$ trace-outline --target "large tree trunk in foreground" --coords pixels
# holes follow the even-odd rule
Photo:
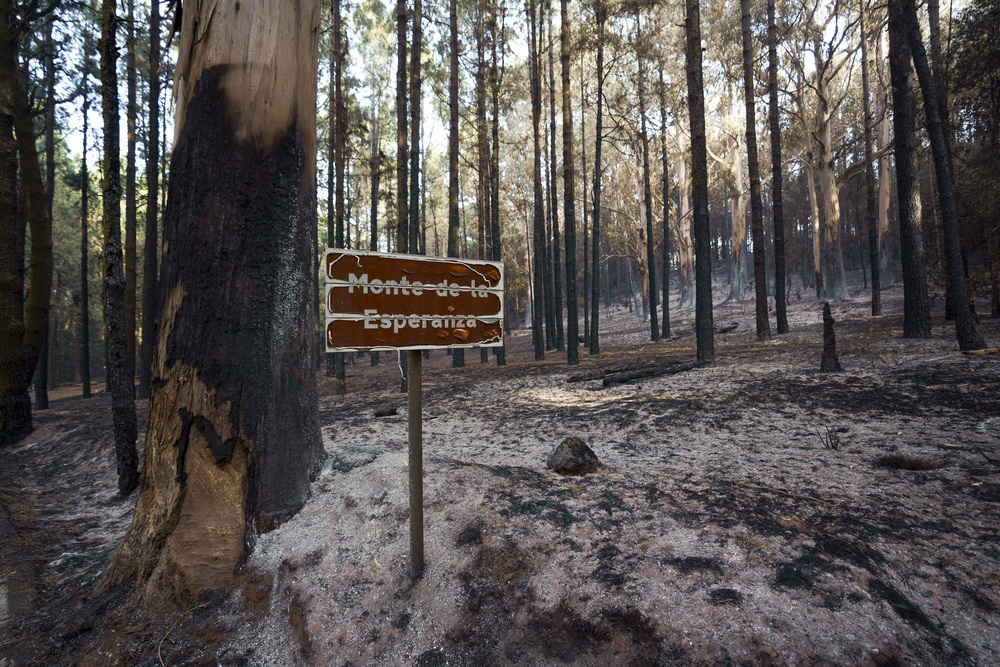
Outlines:
[[[576,226],[575,175],[573,153],[572,94],[570,80],[570,21],[568,13],[568,0],[561,0],[561,26],[560,49],[563,131],[564,208],[565,232],[567,314],[566,330],[567,360],[569,365],[577,364],[579,339],[576,254]]]
[[[781,134],[779,118],[777,71],[778,65],[777,61],[775,15],[775,0],[768,0],[767,5],[768,71],[769,105],[768,118],[772,164],[772,212],[774,231],[774,256],[776,325],[778,334],[789,333],[789,327],[787,318],[785,253],[784,236],[782,159],[781,154]]]
[[[114,0],[104,0],[101,12],[102,35],[99,46],[101,60],[102,104],[104,127],[104,147],[102,188],[104,260],[103,282],[104,288],[104,313],[107,332],[107,362],[106,370],[111,393],[119,492],[124,498],[138,486],[137,423],[134,385],[127,341],[125,300],[127,295],[120,226],[121,220],[121,195],[118,91],[116,70],[118,55],[116,40],[117,20]]]
[[[710,225],[708,203],[708,179],[701,41],[700,30],[699,0],[686,0],[687,11],[685,27],[688,98],[692,161],[692,197],[694,205],[693,221],[695,262],[696,320],[697,361],[714,365],[714,335],[712,289]]]
[[[765,247],[763,233],[763,212],[756,131],[754,83],[749,0],[741,0],[744,83],[744,92],[746,108],[746,130],[751,207],[751,232],[752,236],[755,289],[756,334],[758,342],[770,339],[770,333],[767,304],[765,262]]]
[[[901,0],[890,0],[888,28],[889,36],[889,65],[892,84],[893,114],[900,234],[904,290],[904,314],[903,337],[908,338],[929,338],[931,334],[929,303],[923,254],[918,176],[916,125],[912,89],[910,81],[910,50],[904,30]]]
[[[145,452],[143,486],[131,525],[105,576],[103,585],[132,584],[145,595],[186,601],[228,582],[256,536],[297,511],[305,501],[321,452],[313,351],[315,327],[312,212],[315,206],[315,99],[319,2],[312,0],[252,0],[240,10],[195,5],[183,14],[177,75],[177,130],[164,223],[165,256],[161,281],[161,308]],[[254,20],[272,27],[271,34],[252,30]]]
[[[937,90],[921,35],[914,0],[904,0],[903,26],[908,40],[923,96],[927,125],[933,156],[941,210],[942,238],[949,284],[959,345],[962,350],[981,349],[985,347],[983,339],[975,330],[968,298],[958,231],[957,209],[951,160],[948,149],[945,129],[941,118],[945,115],[940,111]]]
[[[139,379],[138,398],[149,398],[151,390],[151,369],[155,339],[157,300],[158,250],[159,136],[160,46],[159,9],[157,1],[150,4],[149,99],[149,114],[147,140],[146,171],[147,196],[146,201],[146,235],[144,247],[144,268],[142,338],[141,358],[139,364]]]

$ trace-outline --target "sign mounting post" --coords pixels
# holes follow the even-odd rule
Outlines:
[[[422,351],[426,349],[500,347],[503,343],[503,265],[497,262],[329,249],[325,252],[326,306],[325,343],[326,352],[395,350],[408,353],[408,416],[411,572],[414,577],[422,576],[424,568],[423,531],[422,422]]]

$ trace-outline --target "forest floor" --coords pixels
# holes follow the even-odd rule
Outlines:
[[[128,523],[136,497],[117,498],[109,397],[60,398],[36,418],[36,430],[25,442],[0,452],[0,667],[27,664],[134,665],[596,665],[709,664],[786,665],[1000,664],[1000,356],[972,357],[958,352],[953,327],[936,315],[931,340],[902,340],[901,287],[884,291],[884,317],[867,317],[867,296],[832,304],[842,373],[820,374],[822,308],[812,299],[792,301],[789,334],[756,343],[752,301],[717,305],[716,324],[739,323],[733,333],[715,335],[717,365],[606,388],[600,380],[569,382],[573,374],[694,358],[693,310],[671,311],[675,340],[648,343],[649,327],[620,305],[600,313],[602,354],[567,368],[564,353],[548,352],[545,362],[533,362],[530,332],[517,332],[508,339],[507,367],[479,363],[479,352],[466,352],[466,368],[456,370],[440,351],[424,362],[424,483],[426,572],[416,581],[409,576],[406,408],[394,355],[347,367],[347,395],[338,396],[324,379],[319,400],[327,458],[302,512],[260,539],[235,583],[170,612],[135,608],[116,596],[90,597]],[[579,436],[600,457],[602,468],[584,477],[564,477],[546,469],[546,457],[561,440]],[[991,348],[1000,342],[1000,321],[982,317],[977,326]],[[374,417],[376,407],[398,406],[395,415]]]

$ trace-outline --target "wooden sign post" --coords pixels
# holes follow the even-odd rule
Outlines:
[[[327,352],[395,350],[408,353],[408,419],[411,565],[413,576],[420,576],[424,568],[423,538],[422,429],[422,349],[498,347],[503,345],[503,268],[500,262],[328,249],[324,259],[326,282],[326,314],[325,335]]]

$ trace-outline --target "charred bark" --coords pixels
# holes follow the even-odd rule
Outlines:
[[[836,351],[836,344],[834,326],[834,320],[832,316],[830,307],[828,302],[825,302],[823,310],[823,351],[821,361],[821,372],[839,372],[843,370],[839,361]]]
[[[662,299],[662,338],[667,339],[671,337],[669,298],[670,252],[669,233],[669,170],[667,144],[667,137],[666,90],[663,77],[663,68],[662,63],[659,69],[659,96],[661,123],[662,178],[663,224]]]
[[[449,184],[448,243],[447,252],[449,257],[460,257],[459,249],[461,224],[458,200],[459,196],[459,102],[458,98],[459,74],[459,56],[457,0],[449,0],[449,39],[450,49],[449,58],[450,62],[449,83]],[[464,367],[464,349],[454,349],[452,355],[452,367]]]
[[[548,0],[547,7],[549,84],[550,119],[550,177],[551,187],[550,206],[552,234],[551,238],[552,252],[553,292],[554,292],[553,313],[555,323],[555,349],[562,352],[565,348],[565,335],[563,323],[563,287],[559,224],[557,187],[558,183],[556,132],[556,94],[554,68],[554,54],[552,14],[552,1]]]
[[[52,275],[51,220],[47,213],[45,190],[41,175],[32,120],[16,53],[18,35],[11,22],[14,18],[14,9],[8,0],[0,0],[0,94],[5,102],[0,109],[0,239],[4,240],[0,245],[0,446],[18,441],[32,431],[32,425],[28,387],[37,364],[48,320]],[[32,238],[29,268],[29,289],[26,300],[22,302],[24,245],[24,218],[19,215],[17,167],[19,161],[25,202],[26,222]]]
[[[134,388],[136,351],[136,306],[137,292],[136,281],[137,275],[136,262],[136,85],[134,11],[134,0],[127,1],[126,55],[126,74],[127,84],[126,123],[127,133],[125,185],[125,234],[124,257],[125,283],[125,334],[128,358],[128,381]]]
[[[102,35],[99,46],[101,60],[102,106],[104,126],[104,149],[102,186],[104,259],[103,283],[104,287],[104,312],[107,334],[107,373],[111,393],[119,492],[124,498],[138,486],[137,424],[134,383],[132,379],[127,340],[125,309],[127,296],[120,227],[121,216],[120,205],[122,193],[120,171],[119,118],[117,76],[118,47],[116,41],[117,19],[115,1],[103,0],[101,12]]]
[[[575,175],[573,149],[572,95],[570,79],[570,21],[568,13],[568,0],[561,0],[561,21],[560,54],[562,95],[564,204],[567,308],[566,337],[567,361],[569,365],[577,365],[579,352],[576,246]]]
[[[151,394],[151,370],[156,331],[158,268],[158,214],[159,178],[158,170],[159,156],[159,133],[160,55],[160,20],[158,3],[153,1],[150,5],[149,29],[150,33],[149,62],[150,71],[149,82],[149,108],[148,131],[146,143],[146,183],[147,187],[146,210],[146,234],[144,246],[144,262],[142,344],[139,366],[138,398],[149,398]]]
[[[538,52],[538,42],[536,38],[537,24],[535,13],[534,0],[527,0],[527,14],[529,25],[529,50],[530,88],[532,112],[533,162],[533,263],[534,301],[532,305],[532,326],[535,360],[544,360],[546,346],[545,335],[543,330],[545,301],[543,296],[545,287],[543,279],[545,261],[545,233],[541,163],[540,124],[541,109]]]
[[[649,140],[646,119],[645,79],[646,73],[646,62],[641,53],[637,53],[638,65],[637,91],[638,93],[642,158],[643,207],[645,215],[646,239],[647,280],[651,341],[659,341],[660,333],[657,311],[657,289],[655,277],[656,258],[653,231],[652,193],[651,188],[649,160]],[[641,27],[637,27],[636,44],[641,44]],[[637,26],[641,26],[641,18],[636,16]]]
[[[596,62],[597,86],[594,172],[592,189],[593,207],[591,238],[591,283],[590,288],[591,310],[590,355],[600,354],[599,333],[600,271],[600,218],[602,167],[601,154],[603,135],[602,123],[603,103],[605,27],[607,16],[607,8],[602,0],[597,0],[596,12],[597,28],[597,49]]]
[[[892,88],[897,188],[904,291],[904,314],[903,337],[908,338],[929,338],[931,334],[929,307],[920,223],[920,200],[919,196],[916,129],[913,95],[910,80],[910,48],[905,34],[902,0],[890,0],[888,25],[889,41],[889,63]]]
[[[753,78],[753,62],[749,0],[741,0],[742,46],[744,77],[744,94],[746,110],[746,130],[751,209],[751,236],[753,244],[753,258],[755,289],[756,335],[758,342],[770,339],[766,286],[765,255],[763,228],[763,211],[756,129],[755,102],[755,92]]]
[[[958,231],[957,206],[951,161],[938,97],[937,88],[927,57],[913,0],[903,0],[902,26],[909,44],[913,61],[923,96],[926,120],[934,162],[937,188],[940,202],[942,233],[950,293],[952,299],[957,338],[961,350],[981,349],[985,347],[984,341],[975,329],[967,291],[961,246]]]
[[[695,261],[696,322],[697,360],[713,366],[715,364],[712,289],[710,222],[708,204],[708,185],[707,152],[705,123],[699,0],[686,0],[687,15],[685,24],[688,100],[692,158],[692,198],[694,202],[693,222]]]
[[[772,206],[774,247],[775,299],[777,334],[789,332],[787,316],[787,301],[784,232],[783,203],[783,189],[781,139],[778,98],[777,70],[778,64],[776,45],[775,10],[775,0],[768,0],[767,5],[768,73],[769,101],[769,122],[772,169]]]
[[[89,174],[87,162],[88,129],[88,117],[90,106],[89,90],[90,62],[90,51],[91,47],[89,30],[85,28],[83,40],[83,64],[82,89],[83,143],[84,149],[81,154],[81,194],[80,285],[80,329],[79,352],[82,393],[83,398],[91,398],[90,357],[90,336],[88,264],[89,242],[88,220],[89,210]],[[152,348],[152,332],[149,333],[149,347]],[[158,145],[158,138],[154,136],[154,143]],[[155,160],[152,164],[155,171],[157,165]],[[155,294],[151,297],[155,302]]]
[[[165,254],[160,287],[161,307],[144,462],[144,482],[133,520],[101,586],[132,584],[142,594],[183,603],[230,580],[260,531],[268,530],[301,508],[322,452],[313,357],[315,327],[312,212],[315,208],[315,101],[319,4],[309,0],[294,3],[259,0],[255,7],[238,12],[217,7],[193,7],[182,16],[178,78],[177,130],[164,223]],[[267,20],[280,38],[269,45],[255,43],[250,20]],[[248,51],[269,55],[252,69],[241,64]],[[224,12],[209,22],[208,11]]]
[[[864,133],[865,184],[866,192],[866,219],[868,228],[871,281],[871,315],[876,316],[881,315],[881,281],[879,261],[879,240],[873,158],[873,135],[870,99],[869,69],[867,55],[867,41],[864,0],[860,9],[860,28]]]

